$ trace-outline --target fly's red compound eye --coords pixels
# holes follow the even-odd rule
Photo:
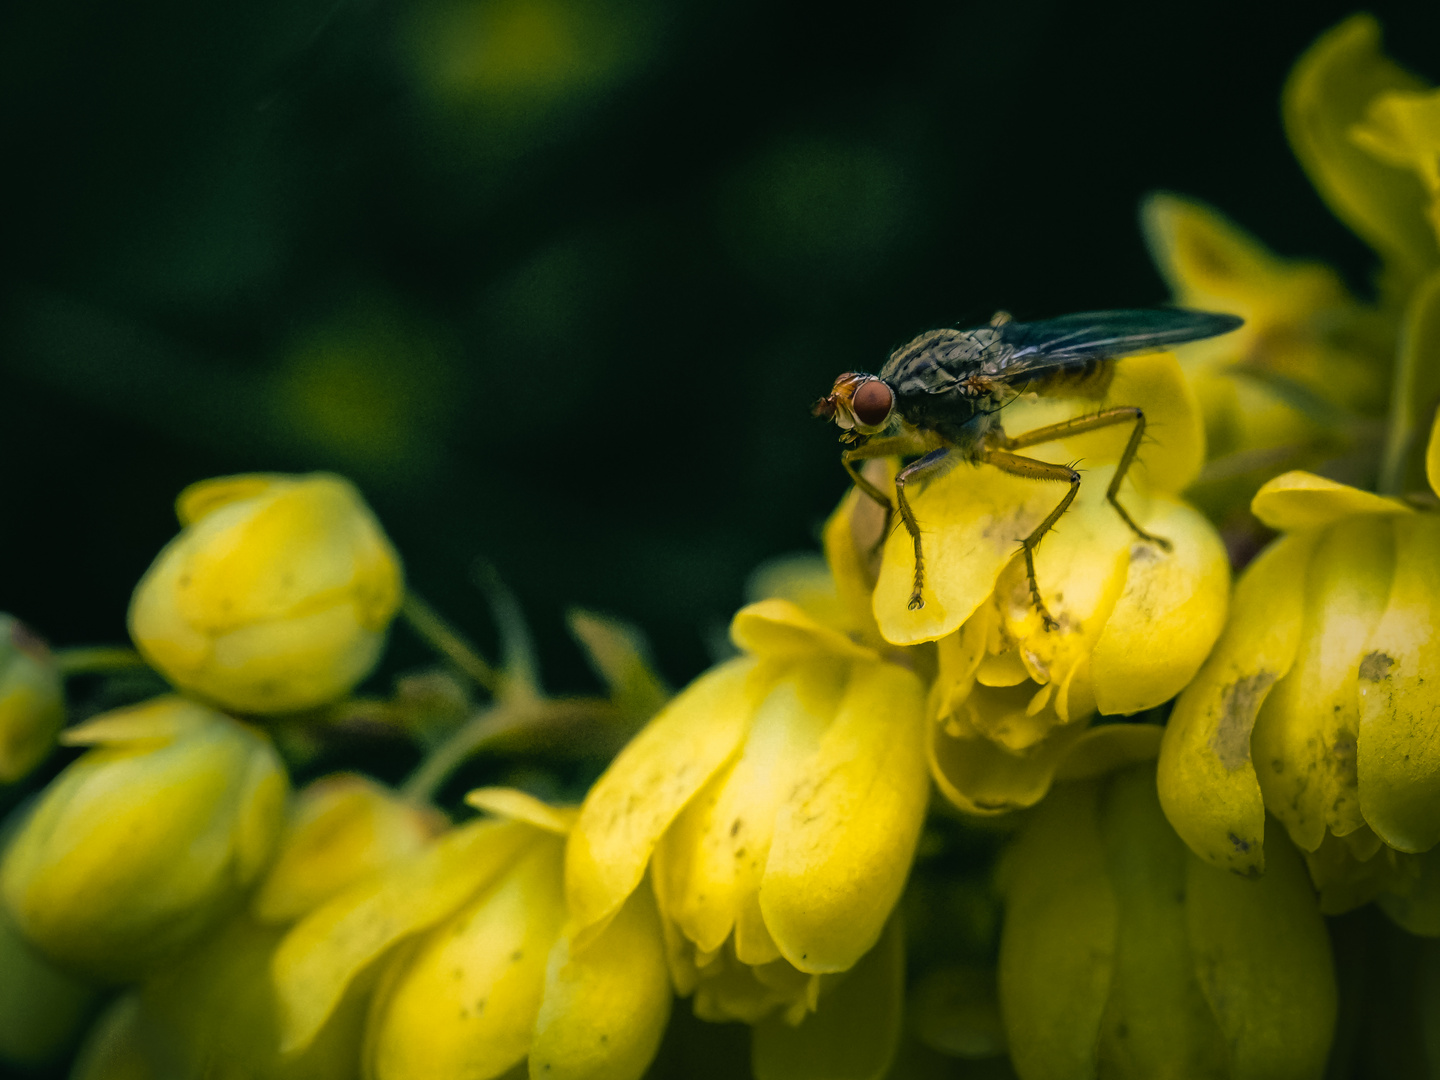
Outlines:
[[[866,426],[880,426],[888,418],[893,404],[893,394],[887,384],[880,379],[871,379],[862,384],[854,393],[851,404],[855,416],[860,423]]]

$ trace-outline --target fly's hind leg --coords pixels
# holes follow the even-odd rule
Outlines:
[[[1044,462],[996,449],[988,449],[981,452],[980,460],[1015,475],[1034,480],[1068,482],[1070,486],[1066,494],[1050,513],[1022,542],[1031,599],[1047,630],[1057,630],[1059,625],[1048,610],[1041,597],[1036,576],[1033,553],[1039,542],[1065,512],[1076,496],[1081,480],[1080,474],[1068,466]]]
[[[1146,420],[1142,408],[1129,406],[1108,409],[1100,412],[1045,426],[1015,437],[1007,437],[1003,444],[1004,449],[1013,450],[1036,446],[1051,441],[1129,422],[1133,423],[1133,428],[1106,493],[1106,499],[1138,538],[1155,544],[1165,551],[1172,550],[1172,542],[1149,533],[1138,525],[1119,501],[1118,494],[1121,485],[1138,452],[1146,426]]]

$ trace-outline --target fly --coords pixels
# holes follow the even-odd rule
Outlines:
[[[1031,598],[1048,631],[1059,627],[1040,597],[1034,566],[1034,549],[1076,498],[1082,478],[1073,468],[1025,456],[1015,451],[1116,425],[1131,424],[1131,432],[1105,497],[1137,537],[1168,551],[1171,543],[1140,528],[1118,500],[1119,488],[1141,445],[1146,423],[1142,409],[1135,406],[1113,407],[1012,436],[1003,431],[999,410],[1022,393],[1044,396],[1101,397],[1108,388],[1116,359],[1227,333],[1243,324],[1237,316],[1177,309],[1154,309],[1082,313],[1028,323],[1017,322],[999,311],[987,326],[967,330],[941,329],[925,332],[892,354],[878,375],[850,372],[837,377],[830,394],[815,403],[813,414],[835,421],[842,430],[842,463],[859,489],[891,511],[891,498],[862,475],[855,462],[882,456],[918,457],[896,475],[894,505],[914,544],[914,577],[909,609],[923,608],[924,562],[920,529],[907,495],[907,487],[940,474],[958,461],[981,462],[1026,479],[1068,482],[1069,491],[1022,543]]]

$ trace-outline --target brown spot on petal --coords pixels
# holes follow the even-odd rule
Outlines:
[[[1376,650],[1370,653],[1362,659],[1359,669],[1359,675],[1360,679],[1374,683],[1386,678],[1391,670],[1396,665],[1394,659],[1384,652]]]
[[[1221,717],[1209,745],[1226,769],[1232,770],[1239,768],[1250,760],[1250,739],[1257,713],[1265,695],[1277,679],[1275,673],[1263,670],[1250,676],[1236,680],[1225,689],[1221,701]]]

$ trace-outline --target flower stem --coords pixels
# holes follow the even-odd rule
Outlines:
[[[61,675],[65,677],[145,669],[148,665],[136,650],[118,646],[94,646],[90,647],[74,647],[55,650],[53,654],[56,665]]]
[[[400,614],[422,639],[481,687],[498,696],[505,681],[504,675],[486,661],[472,645],[427,603],[413,592],[407,590]]]
[[[400,793],[409,802],[422,804],[432,801],[452,773],[468,759],[487,745],[506,739],[535,738],[542,735],[549,736],[546,745],[597,746],[604,740],[595,736],[594,730],[604,725],[613,727],[617,712],[611,701],[595,698],[546,699],[521,697],[503,700],[480,710],[432,751],[426,757],[401,786]]]

